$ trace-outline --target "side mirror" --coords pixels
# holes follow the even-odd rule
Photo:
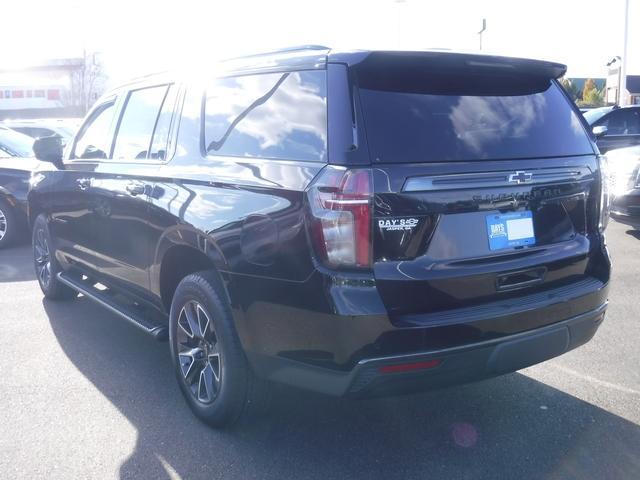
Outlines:
[[[593,127],[592,131],[594,135],[596,138],[600,138],[606,135],[608,130],[609,129],[605,126],[595,126],[597,127]]]
[[[61,166],[63,155],[63,149],[60,135],[53,135],[36,139],[33,145],[33,150],[37,159],[52,163],[57,166]]]

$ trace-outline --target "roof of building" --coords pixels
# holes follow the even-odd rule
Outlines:
[[[81,68],[85,61],[81,58],[63,58],[61,59],[51,59],[39,63],[26,66],[11,66],[0,68],[0,73],[16,72],[21,71],[32,71],[55,70],[75,70]]]

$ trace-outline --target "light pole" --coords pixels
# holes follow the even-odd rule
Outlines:
[[[628,33],[629,2],[629,0],[625,0],[624,29],[623,46],[622,61],[620,71],[619,93],[618,98],[618,103],[621,105],[626,105],[627,103],[626,87],[627,69],[627,61],[628,57],[627,53]]]

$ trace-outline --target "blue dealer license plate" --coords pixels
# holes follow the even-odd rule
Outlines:
[[[490,251],[530,245],[535,245],[535,238],[531,211],[524,211],[505,214],[493,214],[486,217],[487,232],[489,241],[489,245]]]

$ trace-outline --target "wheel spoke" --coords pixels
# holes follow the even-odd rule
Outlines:
[[[44,280],[45,272],[45,268],[44,266],[39,269],[39,276],[41,283],[45,284]]]
[[[45,263],[40,269],[39,271],[39,275],[41,283],[46,286],[46,284],[47,286],[49,281],[50,275],[49,263]]]
[[[210,364],[208,362],[207,364],[200,373],[197,395],[199,401],[206,403],[210,402],[213,398],[214,394],[214,378],[213,371]]]
[[[195,308],[198,326],[198,329],[200,334],[200,338],[205,339],[209,328],[209,322],[210,324],[209,318],[207,314],[199,304],[196,304]]]
[[[199,348],[193,348],[186,350],[179,353],[179,361],[182,374],[189,384],[193,383],[194,378],[197,374],[199,370],[198,365],[202,361],[203,351]]]
[[[40,245],[36,243],[34,247],[36,252],[36,256],[35,261],[40,265],[41,265],[47,261],[44,251]]]
[[[196,308],[193,302],[188,302],[183,308],[180,314],[179,320],[178,322],[182,330],[191,338],[202,338],[198,321],[197,317]]]
[[[219,353],[209,353],[208,360],[215,380],[216,386],[220,383],[221,375],[221,357]],[[216,392],[218,389],[216,387]]]

